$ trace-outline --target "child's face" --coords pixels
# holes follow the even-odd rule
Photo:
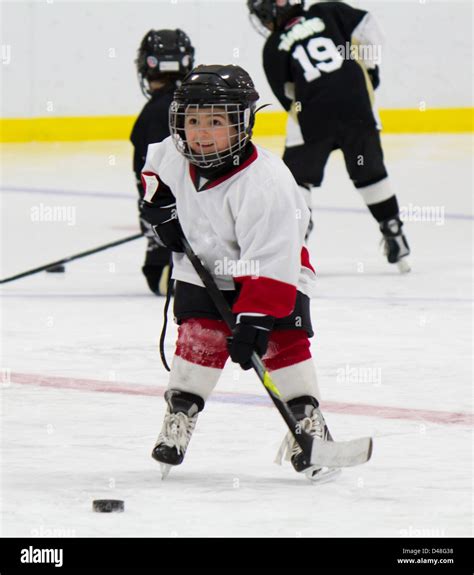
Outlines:
[[[204,155],[227,151],[235,142],[237,138],[237,132],[236,127],[231,125],[231,121],[225,109],[217,107],[207,108],[190,105],[186,110],[185,117],[185,136],[188,145],[194,153]]]

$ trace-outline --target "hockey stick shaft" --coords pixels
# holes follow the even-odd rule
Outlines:
[[[312,451],[313,439],[307,432],[303,430],[293,414],[290,410],[285,402],[281,399],[281,395],[277,388],[273,382],[269,373],[266,369],[260,356],[254,351],[251,358],[252,366],[263,384],[272,401],[284,420],[295,439],[305,454],[310,457]],[[235,325],[235,319],[231,309],[223,295],[217,286],[215,280],[194,252],[187,239],[183,238],[184,251],[207,290],[209,295],[228,327],[232,330]]]
[[[0,284],[6,283],[28,276],[41,272],[53,267],[100,252],[108,249],[137,239],[143,237],[144,233],[139,233],[95,248],[61,259],[27,271],[0,280]]]

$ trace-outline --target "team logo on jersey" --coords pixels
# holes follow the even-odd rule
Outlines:
[[[156,68],[158,64],[158,61],[156,57],[154,56],[148,56],[146,60],[147,64],[149,68]]]
[[[280,43],[277,49],[284,51],[289,51],[294,43],[309,37],[316,33],[316,34],[321,32],[326,28],[324,23],[320,18],[316,17],[308,20],[302,20],[293,26],[291,28],[287,33],[281,35]]]

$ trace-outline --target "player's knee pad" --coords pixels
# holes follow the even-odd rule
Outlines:
[[[267,353],[264,358],[265,365],[271,372],[272,379],[285,401],[304,395],[314,396],[319,399],[320,395],[316,378],[316,374],[311,356],[308,334],[303,330],[286,330],[272,332]]]
[[[171,367],[168,389],[174,389],[198,395],[206,401],[217,383],[228,356],[227,345],[227,337],[230,333],[223,321],[200,318],[184,320],[179,327],[175,353]]]
[[[270,338],[267,352],[264,357],[265,366],[270,370],[277,370],[286,367],[291,366],[311,358],[310,347],[310,343],[306,331],[301,329],[293,330],[274,330]]]
[[[178,337],[175,354],[190,363],[199,365],[205,367],[222,369],[224,366],[228,357],[227,338],[231,333],[223,321],[204,318],[191,318],[183,321],[178,328]]]

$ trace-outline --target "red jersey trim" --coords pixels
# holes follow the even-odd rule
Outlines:
[[[294,308],[296,301],[297,288],[293,285],[266,277],[244,276],[234,278],[235,282],[241,285],[241,290],[238,299],[234,304],[232,310],[234,314],[245,313],[260,313],[278,318],[282,318],[291,314]]]
[[[307,248],[303,247],[301,251],[301,265],[309,269],[314,273],[316,273],[310,261],[310,256]]]
[[[202,191],[210,189],[217,186],[223,182],[229,179],[239,172],[245,169],[258,158],[258,152],[255,146],[253,146],[253,150],[251,155],[241,165],[237,166],[233,169],[215,180],[207,182],[203,187],[198,189],[198,191]],[[190,163],[189,166],[189,171],[191,179],[197,189],[196,183],[197,181],[196,166]]]
[[[193,183],[195,188],[197,189],[197,185],[196,184],[197,180],[196,171],[196,166],[190,163],[189,166],[189,173],[191,180]]]
[[[302,20],[302,16],[297,16],[288,21],[284,27],[284,30],[288,30],[289,29],[300,22]]]

